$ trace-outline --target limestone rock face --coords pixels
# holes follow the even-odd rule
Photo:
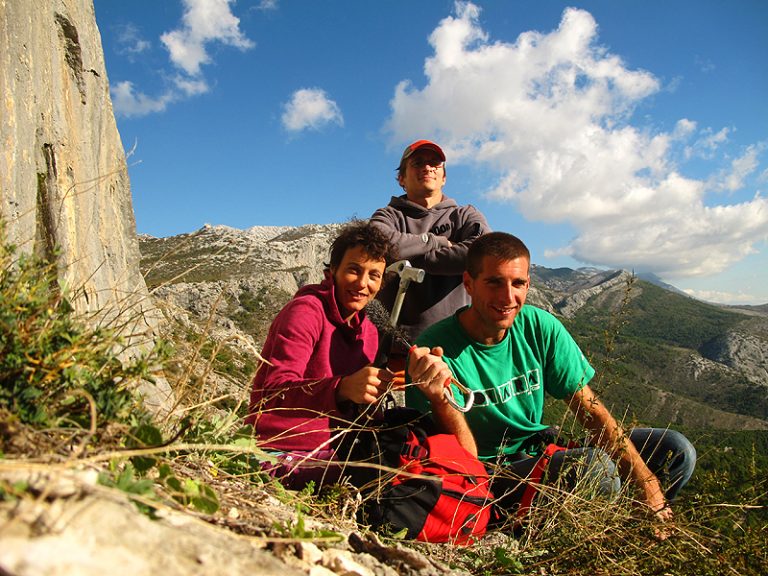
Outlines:
[[[17,245],[21,251],[38,253],[57,265],[59,279],[77,310],[115,327],[128,345],[125,355],[151,344],[159,315],[152,303],[138,265],[140,260],[126,159],[114,117],[101,42],[92,0],[0,0],[0,215],[5,239]],[[165,412],[172,403],[170,387],[159,377],[154,385],[145,382],[140,388],[148,407]]]
[[[75,295],[75,308],[82,312],[103,311],[109,317],[128,310],[140,321],[130,327],[134,335],[143,332],[152,325],[146,313],[152,310],[139,268],[139,255],[125,155],[114,119],[100,36],[96,23],[92,0],[0,0],[0,201],[0,216],[5,222],[5,237],[27,253],[33,251],[52,258],[56,249],[61,249],[57,259],[61,279]]]
[[[732,330],[708,342],[702,349],[703,356],[712,360],[728,366],[740,372],[752,382],[760,386],[768,387],[768,336],[768,322],[763,322],[764,330],[749,334],[736,330]]]

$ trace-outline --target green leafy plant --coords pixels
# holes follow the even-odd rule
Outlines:
[[[164,463],[159,466],[159,481],[176,501],[185,506],[190,506],[200,512],[208,514],[214,514],[219,508],[219,501],[215,491],[210,486],[199,480],[188,478],[180,478],[174,475],[169,465]]]
[[[18,481],[12,482],[5,480],[0,480],[0,501],[6,501],[15,502],[23,496],[28,491],[29,487],[28,483],[25,481]]]
[[[149,448],[159,446],[163,443],[163,437],[161,431],[154,425],[147,423],[142,423],[132,429],[126,441],[126,447],[131,448]],[[150,455],[145,456],[135,456],[130,459],[132,464],[139,473],[144,473],[157,465],[158,461],[157,457]]]
[[[287,525],[276,523],[273,525],[273,529],[285,538],[305,540],[330,539],[336,541],[340,541],[344,540],[344,536],[336,531],[322,529],[318,530],[308,530],[305,525],[304,514],[299,511],[296,521]]]
[[[241,416],[235,411],[222,414],[213,414],[206,417],[197,417],[191,422],[184,435],[184,441],[199,444],[201,451],[205,451],[207,457],[213,466],[214,473],[224,473],[229,475],[249,478],[253,483],[262,484],[267,481],[267,475],[260,472],[262,462],[274,459],[260,450],[251,425],[242,425]],[[206,450],[205,445],[217,446],[216,450]],[[231,450],[222,449],[223,446],[231,447]]]
[[[155,508],[146,502],[153,500],[158,500],[154,483],[151,479],[141,477],[130,462],[127,463],[122,467],[118,461],[112,461],[109,470],[99,473],[98,481],[101,485],[120,490],[129,495],[141,497],[133,500],[138,509],[151,517],[154,513]]]
[[[129,463],[120,469],[116,471],[114,476],[103,473],[99,478],[99,483],[106,486],[116,488],[130,494],[134,494],[146,496],[154,496],[154,484],[152,480],[137,476],[136,469]]]
[[[125,346],[115,329],[105,326],[93,326],[77,315],[57,283],[55,266],[34,255],[18,255],[15,246],[2,242],[0,246],[0,407],[16,415],[21,422],[39,427],[96,427],[95,416],[103,422],[131,422],[141,410],[131,389],[132,384],[152,377],[152,367],[162,360],[166,352],[162,345],[144,353],[136,353],[130,360],[120,360],[118,356]]]

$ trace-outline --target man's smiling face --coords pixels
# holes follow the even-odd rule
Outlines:
[[[464,272],[464,286],[472,300],[471,307],[462,314],[462,323],[469,334],[476,340],[485,344],[493,344],[501,341],[525,302],[530,284],[529,269],[530,262],[525,256],[508,260],[486,255],[483,258],[481,271],[473,278],[468,272]]]
[[[442,189],[446,182],[444,163],[436,151],[425,148],[417,151],[406,160],[404,175],[399,180],[401,186],[405,189],[408,199],[419,204],[425,205],[427,198],[435,198],[439,202],[442,198]]]

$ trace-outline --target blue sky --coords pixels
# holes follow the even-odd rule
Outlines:
[[[482,2],[309,0],[95,0],[115,112],[129,162],[137,230],[160,237],[194,231],[206,223],[237,227],[343,222],[353,216],[366,217],[400,191],[393,174],[403,148],[414,139],[431,138],[448,153],[446,195],[483,210],[492,228],[518,234],[531,248],[533,262],[550,267],[598,266],[652,272],[695,297],[725,303],[767,303],[768,292],[768,2],[761,0],[610,0],[575,2],[516,0]]]

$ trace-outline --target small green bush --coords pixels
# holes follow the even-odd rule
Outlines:
[[[78,316],[58,285],[55,266],[35,255],[17,254],[16,247],[0,240],[0,407],[15,415],[20,421],[38,428],[63,427],[92,427],[94,411],[101,422],[135,422],[141,411],[131,390],[131,385],[142,379],[151,379],[151,367],[161,361],[164,354],[162,345],[124,362],[117,357],[125,345],[110,327],[92,327]]]

